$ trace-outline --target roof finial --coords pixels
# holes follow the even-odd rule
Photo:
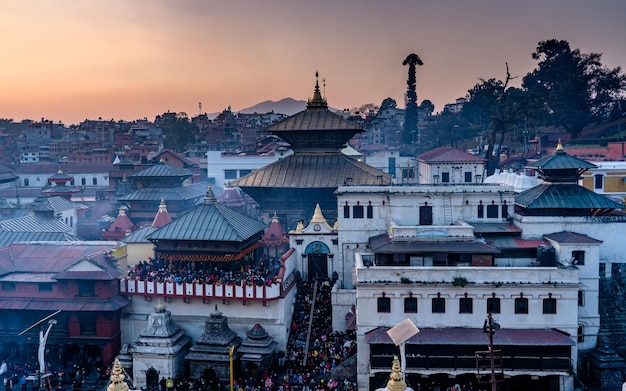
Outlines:
[[[555,150],[556,151],[564,151],[560,137],[558,140],[557,146]]]
[[[320,91],[319,82],[319,74],[316,70],[315,78],[316,76],[316,80],[313,98],[310,99],[307,103],[307,109],[327,109],[328,107],[326,100],[322,96]]]
[[[204,199],[204,204],[214,204],[218,201],[217,200],[212,190],[212,189],[211,185],[209,185],[206,193]]]

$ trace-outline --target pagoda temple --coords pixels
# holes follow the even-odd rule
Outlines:
[[[154,212],[159,206],[162,199],[167,203],[169,214],[174,219],[193,208],[202,195],[191,186],[183,186],[183,183],[194,175],[191,171],[167,164],[161,161],[157,164],[135,173],[127,177],[138,189],[121,197],[117,200],[128,208],[127,215],[137,226],[153,223]]]
[[[316,81],[313,98],[309,99],[305,110],[267,127],[266,132],[279,136],[290,145],[295,153],[233,181],[228,185],[239,187],[256,201],[268,218],[275,211],[280,219],[286,222],[288,228],[294,228],[298,221],[311,219],[310,213],[319,202],[324,214],[333,220],[337,218],[337,200],[334,192],[340,185],[386,185],[391,183],[391,175],[343,154],[341,150],[353,136],[366,130],[329,110],[326,99],[321,94],[318,81]]]

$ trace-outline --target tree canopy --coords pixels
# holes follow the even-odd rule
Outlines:
[[[197,126],[191,122],[186,113],[179,113],[174,116],[166,116],[163,120],[161,127],[163,135],[163,141],[164,147],[175,150],[179,152],[183,152],[187,144],[191,143],[193,140],[194,134],[198,132]]]

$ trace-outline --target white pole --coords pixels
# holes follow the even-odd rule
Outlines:
[[[406,363],[405,350],[405,346],[406,342],[401,342],[399,345],[400,351],[401,373],[402,371],[403,380],[405,377]]]

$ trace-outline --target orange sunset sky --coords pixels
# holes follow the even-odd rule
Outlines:
[[[404,108],[407,72],[401,61],[414,51],[425,63],[417,72],[418,103],[429,98],[439,112],[445,104],[463,96],[481,78],[505,78],[505,62],[513,75],[522,77],[537,64],[530,56],[539,41],[555,38],[566,40],[584,53],[603,53],[602,62],[609,67],[626,66],[626,0],[307,0],[2,0],[0,16],[0,117],[17,120],[44,118],[69,124],[96,118],[123,120],[154,117],[166,111],[185,112],[192,116],[199,114],[198,102],[202,102],[202,112],[218,112],[229,106],[236,111],[266,100],[279,100],[288,96],[303,101],[312,95],[316,69],[326,81],[325,94],[331,107],[342,109],[369,103],[379,104],[387,97],[392,97]]]

